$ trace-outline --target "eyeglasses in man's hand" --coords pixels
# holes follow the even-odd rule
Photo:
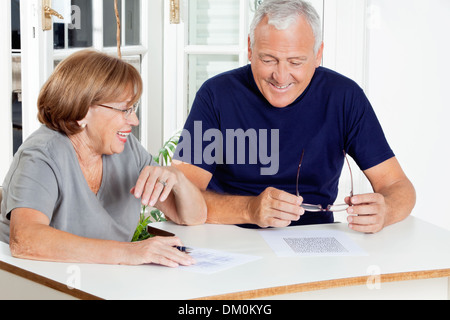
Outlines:
[[[340,204],[328,205],[327,208],[323,208],[322,205],[303,204],[300,206],[306,210],[304,211],[311,212],[341,212],[346,211],[349,206],[348,204]],[[298,197],[300,197],[299,189],[299,185],[300,171],[304,157],[305,151],[303,150],[301,159],[298,168],[296,184],[296,192]],[[344,156],[349,169],[351,181],[351,185],[350,198],[354,197],[353,196],[353,178],[351,169],[350,164],[345,151],[343,151]]]

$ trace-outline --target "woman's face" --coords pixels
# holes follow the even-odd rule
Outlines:
[[[95,152],[102,155],[109,155],[122,153],[128,138],[132,131],[132,127],[139,125],[139,121],[135,112],[133,112],[126,118],[124,113],[119,111],[96,105],[90,107],[90,109],[85,119],[87,125],[85,131],[87,135],[89,147]],[[116,101],[102,103],[103,105],[122,110],[126,110],[132,107],[130,104],[132,97],[131,90],[127,90],[127,92]]]

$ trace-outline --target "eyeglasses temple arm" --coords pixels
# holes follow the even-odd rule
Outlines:
[[[299,179],[300,171],[302,164],[305,152],[305,149],[304,151],[303,149],[302,154],[299,164],[297,173],[296,188],[297,197],[299,197],[300,196],[299,191]]]
[[[354,193],[353,195],[353,176],[349,160],[348,161],[348,157],[344,149],[343,151],[345,159],[345,161],[346,161],[350,172],[351,184],[351,188],[350,197],[353,197]]]

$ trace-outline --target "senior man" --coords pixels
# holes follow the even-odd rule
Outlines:
[[[266,0],[257,11],[250,30],[248,56],[251,64],[225,73],[208,80],[198,92],[176,152],[173,165],[179,169],[202,190],[208,206],[208,223],[233,224],[262,227],[283,227],[294,225],[333,223],[333,212],[343,208],[330,205],[336,201],[339,180],[347,155],[351,156],[367,177],[373,188],[373,194],[350,194],[345,200],[349,227],[360,232],[375,233],[406,218],[415,206],[415,189],[403,171],[388,143],[373,109],[363,91],[355,82],[335,72],[320,66],[324,47],[320,19],[314,8],[306,2],[298,0]],[[269,168],[267,159],[275,159]],[[200,142],[201,150],[196,149]]]

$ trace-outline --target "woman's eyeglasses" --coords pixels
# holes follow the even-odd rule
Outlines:
[[[328,205],[327,208],[324,208],[320,205],[303,204],[300,206],[306,210],[304,211],[313,212],[341,212],[346,210],[350,206],[346,204],[340,204]],[[301,159],[298,168],[296,186],[296,192],[298,197],[300,197],[299,189],[299,185],[300,171],[304,157],[305,151],[303,150]],[[354,197],[353,196],[353,178],[351,169],[350,164],[345,151],[343,151],[344,157],[349,169],[351,181],[351,185],[350,198]]]
[[[139,107],[139,103],[137,103],[130,108],[123,110],[125,109],[120,109],[112,107],[105,105],[99,104],[98,106],[114,110],[121,112],[122,112],[125,118],[126,119],[130,118],[129,117],[133,112],[136,113]]]

